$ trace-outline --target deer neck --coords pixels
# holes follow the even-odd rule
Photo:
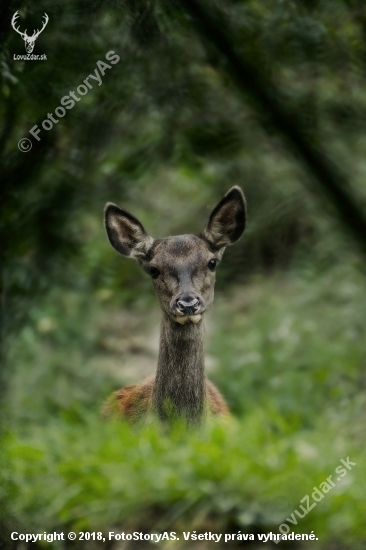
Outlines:
[[[153,396],[153,403],[159,417],[163,420],[182,418],[190,424],[199,424],[204,414],[205,398],[204,352],[203,348],[204,328],[202,320],[196,324],[179,325],[164,314],[161,327],[159,356]]]

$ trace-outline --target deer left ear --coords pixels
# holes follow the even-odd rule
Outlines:
[[[107,203],[105,209],[105,226],[108,237],[111,244],[115,250],[124,256],[133,258],[137,260],[144,260],[153,243],[153,238],[147,234],[141,223],[131,214],[112,203]]]
[[[246,223],[246,204],[243,192],[240,187],[234,185],[226,194],[213,210],[210,216],[208,224],[206,228],[201,235],[214,249],[218,250],[234,243],[239,239],[244,231]]]

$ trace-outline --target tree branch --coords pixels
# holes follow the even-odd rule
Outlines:
[[[292,151],[318,183],[318,186],[334,206],[343,225],[351,234],[361,250],[366,256],[366,216],[352,192],[346,177],[331,159],[318,147],[314,144],[315,140],[305,133],[298,115],[286,105],[271,81],[256,69],[250,60],[243,57],[236,52],[224,24],[224,15],[218,11],[209,10],[204,3],[198,0],[181,0],[180,3],[193,18],[200,33],[207,38],[227,61],[227,69],[238,89],[252,97],[260,115],[263,110],[274,126],[281,134]]]

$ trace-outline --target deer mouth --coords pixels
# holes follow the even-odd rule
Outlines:
[[[191,323],[196,324],[201,320],[202,316],[202,314],[196,314],[192,315],[179,315],[175,316],[175,320],[180,324],[184,325],[185,324]]]

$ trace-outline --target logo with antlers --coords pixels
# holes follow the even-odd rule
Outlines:
[[[24,33],[19,30],[16,26],[19,14],[17,10],[13,17],[11,23],[13,28],[16,32],[20,34],[25,43],[26,52],[29,54],[33,52],[35,41],[46,26],[49,20],[48,14],[44,13],[44,20],[42,28],[39,30],[34,30],[32,36],[27,36],[27,28]]]

